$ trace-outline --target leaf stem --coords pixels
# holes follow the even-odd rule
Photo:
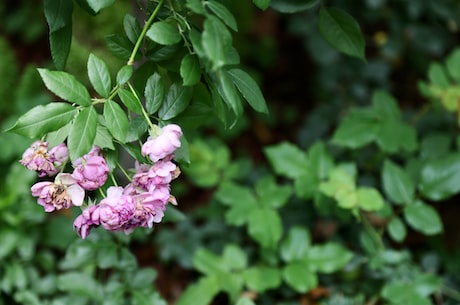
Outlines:
[[[151,130],[154,130],[155,128],[153,124],[150,119],[149,115],[145,110],[141,103],[141,107],[142,113],[144,117],[148,123]],[[128,83],[128,85],[132,93],[136,96],[137,100],[141,101],[140,100],[136,92],[130,83]]]
[[[119,162],[116,162],[117,167],[118,167],[129,181],[132,182],[132,178],[130,176],[127,172]]]
[[[131,65],[134,63],[134,59],[138,51],[147,32],[156,16],[157,16],[160,9],[163,4],[164,0],[160,0],[158,4],[145,24],[140,35],[137,40],[133,50],[131,54],[127,63],[127,65]]]

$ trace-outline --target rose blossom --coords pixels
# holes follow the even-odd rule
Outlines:
[[[85,194],[84,190],[77,184],[70,174],[58,174],[55,179],[54,183],[50,182],[38,182],[31,187],[32,195],[38,198],[38,204],[42,205],[47,213],[56,210],[66,209],[72,206],[81,206],[83,202]]]
[[[165,209],[170,197],[169,190],[164,188],[160,189],[157,189],[151,192],[144,192],[137,195],[133,196],[136,206],[134,216],[131,220],[130,223],[133,228],[138,226],[150,228],[153,226],[153,223],[160,223],[163,217]]]
[[[82,211],[84,212],[76,218],[73,224],[74,229],[77,230],[78,235],[84,240],[89,234],[92,228],[100,225],[99,205],[92,205]]]
[[[48,142],[39,141],[35,141],[24,153],[20,162],[23,165],[30,170],[38,172],[38,176],[41,177],[48,175],[48,176],[52,176],[56,174],[67,160],[68,158],[68,152],[67,148],[65,144],[61,144],[48,151]]]
[[[108,188],[107,193],[107,197],[102,200],[99,205],[99,215],[100,223],[106,230],[113,231],[119,231],[125,229],[129,224],[129,222],[133,216],[135,211],[135,204],[134,200],[132,196],[123,194],[123,187],[112,187],[114,186]]]
[[[172,154],[175,150],[181,146],[180,139],[182,135],[182,130],[178,125],[174,124],[170,124],[158,129],[152,130],[150,135],[147,140],[143,145],[141,151],[143,156],[148,155],[151,161],[155,162],[168,156]]]
[[[153,166],[149,166],[144,164],[136,164],[136,172],[133,177],[133,184],[141,188],[146,191],[149,191],[160,185],[165,185],[169,184],[172,180],[178,177],[180,173],[180,169],[174,163],[169,160],[172,158],[168,158],[156,162]]]
[[[89,153],[78,159],[74,163],[74,171],[71,176],[86,190],[95,190],[100,187],[106,182],[108,173],[110,170],[104,158],[98,154],[100,150],[98,147],[94,146],[92,150]]]

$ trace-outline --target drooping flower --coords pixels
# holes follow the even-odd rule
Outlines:
[[[167,185],[174,179],[178,177],[180,173],[180,169],[171,161],[171,156],[169,157],[158,161],[151,166],[143,164],[136,164],[136,172],[133,177],[133,184],[136,186],[141,188],[146,191],[150,191],[154,189],[160,185]]]
[[[104,158],[99,155],[100,150],[98,147],[94,146],[92,150],[87,154],[80,158],[75,161],[73,165],[74,167],[74,171],[71,176],[86,190],[95,190],[103,185],[107,181],[107,176],[110,170]]]
[[[40,141],[35,141],[24,153],[20,162],[22,164],[28,169],[33,171],[37,171],[39,177],[48,176],[53,176],[58,173],[61,168],[68,158],[68,150],[65,144],[61,144],[55,147],[48,151],[48,142]]]
[[[141,151],[143,156],[148,155],[151,161],[155,162],[168,156],[174,153],[175,150],[181,146],[180,139],[182,135],[182,131],[179,125],[174,124],[170,124],[152,131],[151,130],[151,134],[143,145]]]
[[[152,224],[161,222],[169,200],[170,196],[169,190],[165,188],[161,188],[150,192],[144,192],[133,196],[136,205],[134,217],[130,221],[132,228],[137,227],[145,227],[150,228],[154,225]]]
[[[51,212],[55,210],[67,209],[73,206],[81,206],[84,200],[85,192],[83,188],[77,184],[70,174],[57,174],[54,182],[38,182],[31,187],[32,196],[38,197],[37,203],[43,206],[46,212]]]
[[[106,230],[113,231],[120,231],[129,228],[129,222],[134,215],[135,209],[135,202],[132,196],[123,194],[123,187],[109,187],[107,191],[107,197],[102,200],[99,204],[99,217],[100,223]]]
[[[100,218],[99,214],[100,210],[99,211],[100,205],[92,205],[82,211],[82,214],[77,217],[73,223],[73,227],[77,232],[80,237],[84,239],[90,234],[91,229],[100,225]]]

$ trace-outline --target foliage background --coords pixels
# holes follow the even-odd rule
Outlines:
[[[239,245],[252,266],[272,266],[280,263],[277,254],[260,246],[258,239],[227,219],[226,194],[224,182],[235,182],[242,187],[252,188],[268,174],[282,187],[295,187],[284,162],[276,166],[284,151],[290,158],[291,149],[279,143],[293,143],[299,149],[308,151],[317,140],[324,140],[325,149],[320,156],[330,156],[337,162],[354,162],[359,170],[358,185],[379,186],[383,161],[390,156],[402,167],[417,156],[440,160],[458,153],[458,126],[455,114],[446,112],[419,82],[436,82],[431,62],[443,62],[459,43],[460,5],[453,1],[400,1],[368,0],[364,1],[327,1],[327,5],[340,7],[356,18],[362,29],[366,43],[366,62],[338,53],[322,39],[317,26],[318,8],[295,13],[281,13],[273,9],[261,11],[250,2],[223,1],[237,19],[239,28],[233,39],[245,67],[257,76],[270,108],[270,116],[247,112],[233,129],[227,130],[213,120],[195,133],[191,133],[191,164],[174,186],[183,215],[169,215],[170,219],[178,221],[157,226],[153,232],[136,232],[133,236],[109,235],[98,231],[94,239],[81,242],[69,225],[75,214],[45,215],[30,196],[29,187],[35,179],[16,162],[31,141],[15,134],[2,133],[0,137],[0,161],[4,174],[0,189],[0,304],[86,304],[90,302],[149,304],[175,303],[193,283],[206,283],[202,274],[212,273],[208,267],[200,265],[200,259],[211,261],[231,245]],[[359,238],[363,224],[353,220],[348,211],[339,210],[330,202],[319,207],[297,194],[284,200],[279,211],[286,231],[296,224],[307,228],[314,243],[335,242],[358,254],[346,267],[333,266],[334,272],[321,275],[319,285],[297,290],[285,284],[256,283],[244,290],[258,304],[397,304],[399,295],[406,302],[400,286],[391,284],[420,282],[423,299],[436,304],[456,304],[459,299],[459,249],[457,190],[439,200],[428,197],[429,203],[442,218],[443,233],[431,235],[407,225],[407,233],[400,241],[383,236],[389,250],[373,262],[378,266],[370,269],[361,260],[375,256],[374,250]],[[35,105],[49,102],[53,99],[44,89],[36,68],[51,65],[46,24],[39,1],[0,2],[0,76],[0,116],[3,129],[13,124],[17,117]],[[334,139],[334,132],[351,108],[369,106],[376,89],[390,91],[397,101],[403,117],[418,131],[418,145],[415,151],[392,154],[376,144],[360,145],[356,133],[349,139]],[[74,33],[67,71],[86,81],[86,62],[90,51],[105,59],[114,74],[123,62],[108,52],[102,36],[122,32],[123,14],[136,6],[128,1],[119,0],[96,17],[89,16],[77,6],[73,17]],[[235,297],[228,291],[210,297],[217,304],[235,302]],[[386,226],[385,215],[371,218],[371,226],[378,229]],[[198,291],[205,305],[208,292]],[[454,160],[447,167],[456,168],[458,162]],[[422,278],[426,274],[435,274],[437,278]],[[429,218],[422,226],[427,226],[434,221]],[[271,182],[266,182],[265,190],[269,191]]]

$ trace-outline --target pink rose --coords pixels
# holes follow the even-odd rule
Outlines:
[[[74,164],[74,171],[71,176],[86,190],[95,190],[100,187],[106,182],[108,174],[110,170],[104,158],[98,155],[100,148],[94,147],[89,153],[85,155],[81,158],[77,159]]]
[[[144,164],[140,165],[136,164],[136,172],[133,177],[133,184],[138,187],[146,191],[150,191],[159,185],[165,185],[170,183],[174,179],[178,177],[180,173],[180,169],[174,163],[170,161],[170,157],[157,161],[153,166],[149,166]]]
[[[92,228],[100,225],[99,205],[92,205],[82,211],[84,212],[76,218],[73,224],[74,229],[77,230],[78,235],[84,240],[89,234]]]
[[[160,129],[159,127],[156,131],[151,131],[151,135],[143,145],[141,151],[143,156],[149,155],[150,161],[155,162],[168,156],[173,154],[175,150],[181,146],[180,139],[182,132],[181,128],[177,125],[173,124],[169,124]]]
[[[122,230],[129,225],[129,222],[132,218],[134,214],[135,210],[135,202],[132,196],[123,194],[123,187],[109,187],[107,191],[107,197],[102,200],[99,205],[99,217],[100,223],[106,230],[113,231],[118,231]]]
[[[81,206],[83,202],[85,194],[84,190],[77,184],[70,174],[60,174],[56,176],[54,183],[50,182],[38,182],[31,187],[32,195],[38,198],[37,202],[44,207],[46,212],[51,212],[55,210],[67,209],[73,206]]]
[[[68,158],[68,152],[67,148],[65,144],[61,144],[48,151],[48,142],[39,141],[35,141],[24,153],[20,162],[22,164],[28,169],[33,171],[37,171],[39,177],[48,176],[53,176],[58,173],[61,168]]]

